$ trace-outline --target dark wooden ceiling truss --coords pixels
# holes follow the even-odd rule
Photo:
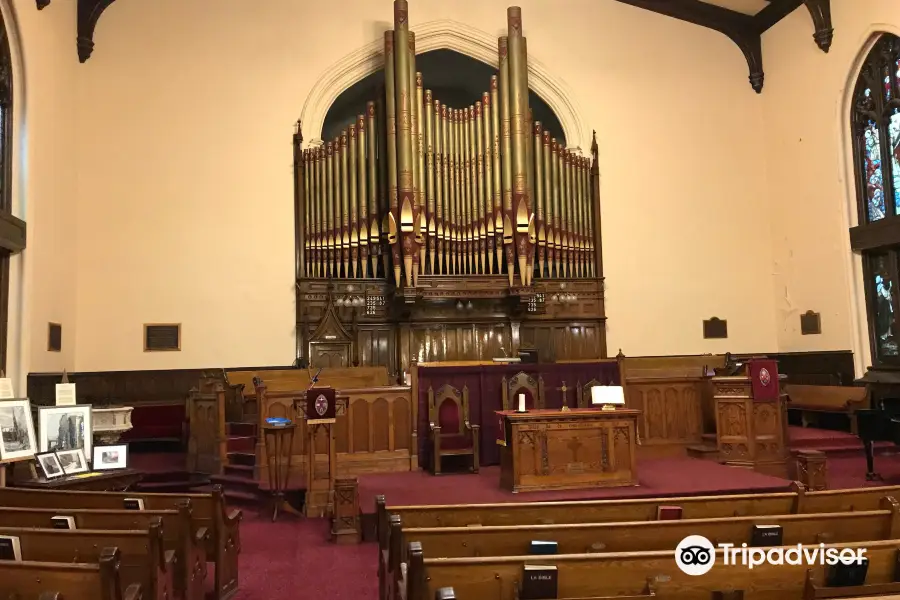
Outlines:
[[[831,16],[830,0],[766,0],[770,3],[756,15],[748,15],[699,0],[616,0],[623,3],[714,30],[724,34],[738,46],[747,61],[751,86],[758,94],[762,91],[764,83],[764,73],[762,61],[762,34],[803,4],[808,10],[813,20],[814,30],[813,38],[819,48],[827,53],[830,48],[834,33]],[[79,59],[83,64],[91,55],[94,47],[93,36],[99,17],[115,0],[77,0],[77,47]],[[49,5],[52,0],[36,0],[39,11]]]

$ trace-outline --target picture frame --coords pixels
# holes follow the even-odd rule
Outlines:
[[[70,450],[57,451],[56,455],[65,475],[69,476],[89,471],[87,460],[83,450],[79,448]]]
[[[35,455],[35,458],[46,480],[56,479],[65,475],[64,471],[55,452],[47,452],[45,453],[40,453]]]
[[[127,468],[128,462],[128,444],[116,444],[114,445],[97,445],[93,447],[93,457],[92,466],[95,471],[123,469]]]
[[[54,451],[58,453],[62,451],[79,449],[83,451],[85,458],[92,456],[92,437],[93,433],[91,405],[80,404],[72,406],[61,406],[39,407],[38,445],[41,452]]]
[[[30,402],[28,399],[10,399],[8,400],[0,400],[0,462],[8,462],[33,458],[38,451],[38,445],[36,441],[35,430]]]

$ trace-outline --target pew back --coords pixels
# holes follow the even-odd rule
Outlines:
[[[723,564],[723,551],[717,551],[716,562],[710,571],[701,577],[688,576],[678,568],[673,551],[623,553],[469,558],[426,558],[420,546],[414,543],[409,548],[410,564],[403,582],[406,600],[430,600],[439,588],[453,587],[458,597],[463,599],[490,598],[500,600],[512,600],[517,597],[517,591],[525,564],[554,565],[558,568],[559,599],[590,598],[651,598],[650,591],[667,600],[709,600],[715,592],[743,591],[743,600],[800,600],[804,598],[807,573],[821,585],[824,580],[826,566],[800,564],[760,565],[750,569],[741,564]],[[839,548],[865,548],[869,562],[867,584],[887,584],[893,581],[899,540],[843,544]],[[881,587],[893,593],[900,593],[900,583]]]
[[[117,548],[105,548],[100,551],[100,560],[96,564],[70,563],[48,563],[25,561],[0,561],[0,594],[7,596],[17,595],[24,600],[59,598],[66,600],[142,600],[142,587],[137,585],[122,587],[118,569],[120,557]]]

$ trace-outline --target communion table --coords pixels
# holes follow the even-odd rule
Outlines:
[[[501,447],[501,488],[514,492],[523,492],[556,489],[575,489],[639,485],[635,464],[636,448],[636,424],[641,411],[625,408],[605,411],[599,409],[533,410],[522,413],[511,411],[498,411],[500,433],[497,442]]]

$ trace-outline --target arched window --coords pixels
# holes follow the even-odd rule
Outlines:
[[[864,62],[854,90],[851,121],[858,206],[859,225],[850,230],[851,245],[854,250],[862,252],[866,286],[866,295],[869,329],[874,364],[900,364],[900,334],[896,322],[900,309],[898,304],[900,252],[900,37],[885,33],[879,38]]]

